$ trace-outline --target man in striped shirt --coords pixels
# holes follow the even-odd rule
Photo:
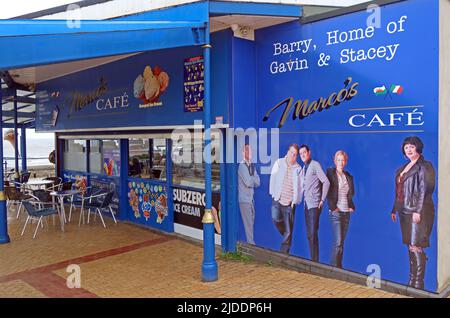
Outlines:
[[[297,144],[290,145],[286,156],[277,160],[272,168],[270,182],[269,192],[272,197],[272,205],[271,210],[272,216],[272,220],[277,229],[283,237],[280,250],[282,252],[288,254],[291,246],[294,219],[295,205],[299,203],[301,199],[301,187],[300,178],[301,168],[297,161],[299,148]]]

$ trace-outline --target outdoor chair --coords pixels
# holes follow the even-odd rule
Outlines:
[[[18,190],[15,186],[5,186],[5,193],[8,201],[7,202],[7,207],[8,207],[12,204],[16,205],[17,213],[16,219],[18,219],[22,208],[22,203],[24,200],[28,200],[34,197],[28,194],[24,194]]]
[[[66,182],[62,182],[58,191],[64,191],[73,190],[73,183],[72,181],[68,181]],[[73,196],[69,196],[71,197],[65,197],[63,198],[63,202],[66,204],[70,204],[70,208],[68,222],[70,222],[71,218],[72,210],[72,206]]]
[[[13,169],[9,169],[11,170],[4,170],[4,178],[9,181],[14,181],[15,170]]]
[[[87,222],[89,225],[91,210],[95,211],[95,217],[98,213],[105,229],[106,225],[103,218],[102,214],[102,210],[108,209],[113,217],[114,223],[117,223],[114,213],[112,210],[111,205],[114,194],[111,190],[110,192],[93,195],[89,197],[85,198],[85,201],[89,201],[84,203],[84,208],[80,213],[80,220],[82,216],[84,220],[84,209],[88,210],[88,218]]]
[[[31,173],[29,172],[23,172],[20,176],[20,181],[18,181],[22,184],[26,183],[26,181],[27,183],[29,179],[31,175]]]
[[[24,173],[20,174],[19,178],[14,178],[12,181],[15,186],[18,190],[24,194],[28,194],[30,191],[30,189],[28,188],[26,183],[28,182],[31,175],[31,173],[29,172],[22,172]]]
[[[61,191],[72,190],[73,182],[63,182],[61,186]]]
[[[42,180],[46,180],[53,181],[53,184],[51,185],[46,185],[45,189],[47,190],[58,191],[61,189],[63,181],[62,182],[62,178],[58,177],[47,177]]]
[[[102,193],[102,190],[98,189],[95,189],[89,186],[85,188],[84,192],[82,192],[78,194],[73,195],[71,199],[71,208],[69,209],[75,208],[79,208],[80,210],[79,227],[81,223],[81,219],[83,216],[83,224],[85,223],[84,216],[84,208],[85,202],[89,201],[90,200],[92,201],[91,197],[95,195],[98,195]]]
[[[58,213],[54,208],[36,209],[31,202],[27,201],[23,201],[23,205],[25,208],[28,214],[25,224],[22,230],[21,237],[24,233],[29,220],[36,220],[38,221],[34,232],[33,239],[35,238],[38,230],[39,226],[43,227],[43,223],[42,221],[43,217],[58,214]]]
[[[43,190],[45,189],[36,189],[38,190],[33,190],[32,194],[37,198],[39,202],[38,203],[42,206],[48,205],[52,205],[52,207],[55,203],[52,196],[50,194],[51,191]]]

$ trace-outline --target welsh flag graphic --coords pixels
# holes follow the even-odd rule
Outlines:
[[[403,86],[399,85],[392,85],[390,89],[391,93],[396,94],[401,94],[403,91]]]
[[[384,85],[380,87],[376,87],[374,90],[375,95],[383,95],[387,93],[387,90],[385,86]]]

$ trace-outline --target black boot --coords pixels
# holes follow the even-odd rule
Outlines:
[[[415,283],[416,283],[416,279],[417,265],[416,258],[413,252],[409,251],[409,265],[410,263],[409,277],[408,286],[414,287]]]
[[[427,258],[424,252],[414,252],[415,258],[417,263],[416,280],[414,287],[418,289],[424,289],[424,279],[426,266]]]

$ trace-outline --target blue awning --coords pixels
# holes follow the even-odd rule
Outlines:
[[[174,21],[80,21],[78,26],[72,22],[64,20],[0,20],[0,70],[4,70],[53,63],[138,52],[160,49],[204,44],[206,23],[202,21],[198,22]]]
[[[293,5],[241,2],[205,1],[179,5],[117,18],[109,20],[94,21],[88,20],[75,21],[67,20],[0,20],[0,71],[87,59],[186,46],[195,46],[205,44],[206,32],[211,17],[226,15],[240,15],[273,16],[299,18],[302,14],[302,6]],[[2,100],[13,95],[13,90],[2,86]],[[35,104],[32,98],[16,96],[17,102]],[[4,109],[3,115],[7,122],[12,114]],[[27,120],[31,115],[26,113],[23,119]]]
[[[222,1],[210,1],[210,6],[209,11],[211,16],[230,15],[246,15],[269,16],[288,17],[301,18],[303,10],[302,6],[296,5],[279,4],[269,3],[250,3]]]

